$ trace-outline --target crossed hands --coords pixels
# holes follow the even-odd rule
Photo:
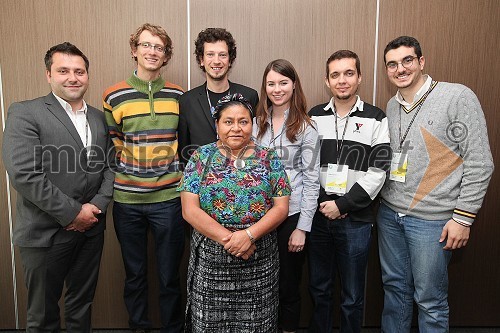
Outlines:
[[[222,239],[225,250],[232,255],[247,260],[253,255],[256,250],[256,245],[251,243],[250,239],[247,234],[245,230],[237,230],[239,231],[232,232]]]
[[[341,219],[346,217],[348,213],[344,214],[341,214],[334,200],[329,200],[331,201],[325,201],[319,204],[319,210],[323,215],[329,219],[333,220],[334,219]]]
[[[100,209],[94,205],[90,203],[86,203],[82,205],[82,206],[80,211],[73,221],[68,225],[64,229],[68,231],[73,231],[84,232],[88,230],[94,226],[98,221],[97,215],[101,213]]]

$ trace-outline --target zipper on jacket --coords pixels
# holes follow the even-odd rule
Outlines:
[[[152,83],[150,80],[148,83],[148,94],[150,110],[151,119],[156,120],[156,115],[154,109],[154,101],[152,91]]]

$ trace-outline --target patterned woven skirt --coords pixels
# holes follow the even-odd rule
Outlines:
[[[277,332],[278,296],[278,286],[279,264],[275,231],[266,235],[256,242],[257,251],[247,261],[231,255],[218,243],[193,230],[188,273],[188,297],[186,311],[186,332],[199,333],[273,333]]]

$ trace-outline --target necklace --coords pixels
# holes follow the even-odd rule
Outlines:
[[[213,118],[215,111],[215,106],[212,105],[211,99],[209,93],[208,87],[206,87],[206,90],[207,100],[209,104],[210,110],[210,112]],[[221,98],[227,95],[232,95],[231,94],[230,88],[230,84],[229,87],[226,91],[221,93],[217,93],[210,91],[214,97],[215,98],[216,98],[222,95],[222,97]],[[215,104],[217,105],[217,104],[220,99],[217,99]],[[227,91],[227,94],[226,93]]]
[[[233,165],[236,169],[240,169],[245,167],[246,165],[245,161],[242,158],[248,147],[248,144],[243,148],[237,156],[233,154],[231,149],[228,147],[224,145],[225,144],[221,142],[222,147],[231,155],[232,159],[234,159],[233,164]]]

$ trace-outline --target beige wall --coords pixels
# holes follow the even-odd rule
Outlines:
[[[43,55],[50,46],[65,41],[75,43],[90,59],[91,85],[85,99],[92,105],[100,107],[101,94],[106,87],[127,77],[134,68],[128,44],[129,34],[144,21],[159,24],[166,28],[174,43],[174,56],[164,72],[165,78],[186,88],[200,85],[205,80],[193,56],[195,38],[199,31],[207,27],[226,27],[237,40],[238,56],[230,75],[231,80],[251,86],[259,91],[264,67],[273,59],[286,58],[294,64],[301,78],[310,107],[327,100],[329,95],[323,81],[326,58],[337,49],[351,49],[360,55],[363,80],[359,93],[364,100],[383,108],[395,92],[386,79],[382,61],[382,52],[388,41],[402,34],[413,35],[420,40],[426,60],[426,69],[436,80],[465,83],[476,92],[482,104],[488,122],[490,141],[496,164],[500,165],[500,143],[499,126],[492,126],[499,117],[494,109],[500,102],[496,80],[500,73],[500,62],[496,61],[500,26],[500,7],[497,0],[309,0],[220,0],[216,2],[203,0],[89,0],[85,1],[49,0],[2,0],[0,14],[0,62],[3,103],[1,111],[4,117],[8,107],[14,101],[34,98],[50,92],[44,76]],[[451,324],[458,326],[499,326],[500,288],[496,278],[500,275],[500,265],[494,264],[500,255],[498,214],[499,178],[496,172],[477,222],[472,229],[472,238],[466,249],[455,252],[450,267],[450,292]],[[0,323],[0,329],[24,327],[25,319],[26,293],[19,258],[15,250],[15,274],[12,268],[10,238],[8,197],[15,203],[15,190],[8,188],[3,164],[0,159]],[[102,265],[94,309],[94,327],[127,327],[127,317],[121,297],[124,273],[110,213]],[[376,241],[372,247],[368,273],[365,325],[379,326],[382,296]],[[151,318],[158,325],[156,278],[151,274]],[[311,307],[304,281],[303,293],[305,297],[302,322],[306,325]],[[150,272],[155,273],[155,264],[152,258],[149,264]]]

